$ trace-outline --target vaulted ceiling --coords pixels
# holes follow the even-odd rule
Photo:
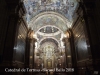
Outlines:
[[[24,3],[27,13],[25,17],[28,24],[29,23],[30,25],[30,22],[33,23],[34,25],[33,29],[36,31],[37,29],[44,25],[55,25],[60,28],[62,29],[60,30],[66,31],[68,27],[72,27],[70,25],[72,25],[73,22],[77,16],[75,12],[77,8],[78,4],[79,3],[75,0],[24,0]],[[57,13],[61,15],[67,19],[62,18],[61,16],[59,18],[59,15],[56,15],[53,13],[48,14],[48,13],[41,14],[40,17],[41,15],[45,15],[40,18],[36,17],[39,19],[37,19],[35,23],[32,22],[34,17],[35,17],[39,14],[45,12],[53,12]],[[69,23],[69,26],[68,24],[66,23]],[[54,15],[51,15],[52,14]],[[64,21],[65,20],[65,23]]]
[[[37,15],[33,18],[31,20],[28,24],[28,26],[32,28],[35,32],[41,28],[41,27],[49,25],[58,27],[61,31],[65,32],[67,29],[71,27],[72,23],[66,18],[60,14],[55,12],[49,11],[48,12],[44,12]]]

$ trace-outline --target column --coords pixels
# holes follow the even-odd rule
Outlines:
[[[74,41],[73,34],[71,29],[69,29],[66,34],[67,34],[67,37],[62,40],[65,42],[66,56],[67,64],[67,68],[74,68],[75,72],[74,70],[73,75],[77,75],[77,65],[76,54],[74,45]]]
[[[34,38],[32,39],[33,43],[33,55],[32,53],[33,57],[32,66],[33,69],[35,65],[34,64],[35,60],[34,62],[35,54],[35,45],[36,39]]]
[[[34,34],[33,30],[29,29],[28,33],[27,37],[28,36],[26,40],[26,45],[25,58],[25,68],[35,69],[34,68],[34,58],[35,44],[36,40],[33,36]],[[32,72],[27,72],[29,73],[25,73],[25,75],[29,74],[32,75]]]
[[[34,57],[35,45],[36,39],[34,38],[32,38],[30,44],[30,56],[29,54],[30,58],[30,62],[29,65],[30,63],[30,68],[34,68]]]
[[[67,46],[66,48],[67,44],[65,43],[67,43],[66,39],[67,41],[67,38],[63,38],[63,40],[65,48],[65,52],[66,62],[66,66],[64,67],[68,67],[68,63],[67,56]]]
[[[30,46],[31,40],[28,36],[26,39],[26,44],[25,57],[25,68],[29,68],[29,64],[30,58],[29,60],[30,56]]]

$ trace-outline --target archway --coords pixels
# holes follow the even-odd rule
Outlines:
[[[66,53],[64,44],[65,43],[61,40],[66,37],[67,39],[68,37],[66,33],[67,31],[71,26],[71,22],[63,16],[60,14],[56,12],[44,12],[42,13],[41,13],[36,16],[30,21],[28,25],[34,33],[32,36],[36,35],[33,38],[37,39],[36,45],[34,53],[35,53],[34,58],[34,64],[38,66],[35,66],[35,68],[42,68],[53,69],[58,67],[59,68],[65,68],[66,64],[67,66],[66,61]]]

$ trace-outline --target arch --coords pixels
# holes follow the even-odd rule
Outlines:
[[[44,26],[38,29],[36,33],[41,29],[45,27],[48,27],[52,25],[47,25],[45,26]],[[62,30],[56,26],[51,26],[57,28],[62,34]]]
[[[59,42],[56,38],[52,37],[46,38],[48,37],[44,37],[44,38],[40,40],[39,44],[41,45],[42,42],[47,39],[51,39],[54,40],[56,45],[59,46]]]
[[[53,42],[44,42],[41,46],[41,48],[47,45],[47,44],[51,44],[51,45],[56,47],[57,49],[57,45]]]
[[[43,20],[42,18],[45,18],[46,17],[47,18],[47,17],[51,17],[55,19],[56,18],[57,20],[53,20],[53,22],[55,22],[54,24],[49,24],[53,26],[56,26],[59,27],[62,31],[65,32],[67,29],[71,27],[71,22],[66,18],[64,16],[56,12],[50,11],[48,12],[47,10],[46,12],[43,12],[34,17],[29,23],[28,26],[32,28],[34,30],[35,33],[40,28],[44,26],[48,25],[48,24],[41,24],[41,23],[43,23],[43,22],[41,22]],[[58,24],[56,24],[56,21],[59,21],[57,22]],[[39,22],[41,22],[40,25],[38,25],[39,24]],[[40,20],[40,21],[39,20]],[[39,22],[38,22],[39,21]],[[51,23],[52,23],[52,22]]]
[[[48,33],[50,34],[40,32],[39,30],[45,27],[51,26],[51,25],[46,25],[48,26],[44,26],[40,28],[36,31],[36,35],[37,34],[44,36],[53,36],[57,35],[61,33],[63,34],[63,31],[57,27],[56,26],[52,26],[53,27],[58,29],[58,31],[54,33]]]

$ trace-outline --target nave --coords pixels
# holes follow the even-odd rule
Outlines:
[[[0,0],[0,75],[99,75],[100,73],[100,20],[100,13],[99,15],[100,9],[99,11],[100,5],[100,1],[98,0]],[[65,71],[60,71],[58,72],[53,69],[58,69],[67,70],[67,72]],[[39,69],[39,73],[35,71]],[[42,71],[41,70],[45,69],[47,71]]]

